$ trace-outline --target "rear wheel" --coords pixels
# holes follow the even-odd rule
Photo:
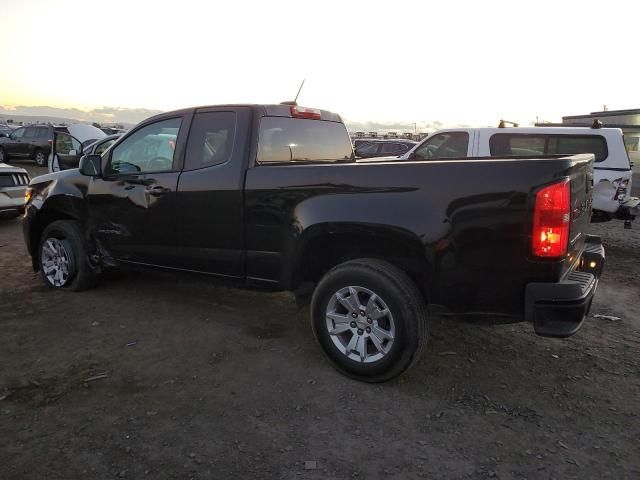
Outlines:
[[[39,257],[40,275],[45,284],[52,288],[65,288],[71,290],[81,290],[93,287],[96,283],[97,277],[88,262],[87,246],[78,223],[74,221],[60,220],[50,224],[43,233],[39,248]]]
[[[335,267],[325,275],[316,288],[311,302],[311,318],[313,331],[330,362],[341,372],[355,379],[370,382],[382,382],[398,376],[410,367],[418,358],[427,340],[428,331],[424,300],[413,281],[402,271],[387,262],[373,259],[363,259],[346,262]]]
[[[47,159],[43,150],[39,149],[38,149],[33,153],[33,158],[38,166],[46,166],[47,160]]]

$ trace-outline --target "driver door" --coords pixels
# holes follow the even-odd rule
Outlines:
[[[181,168],[188,119],[178,116],[143,124],[107,152],[103,160],[103,176],[91,181],[88,192],[90,228],[101,249],[119,261],[160,266],[169,266],[173,264],[176,233],[176,189]]]

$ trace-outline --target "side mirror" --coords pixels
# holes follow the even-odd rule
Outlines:
[[[90,154],[85,156],[81,158],[79,165],[79,170],[81,174],[86,176],[97,177],[101,175],[101,162],[102,158],[101,155],[94,154]]]

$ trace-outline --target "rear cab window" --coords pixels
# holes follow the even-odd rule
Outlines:
[[[564,154],[573,154],[590,153],[594,154],[596,162],[603,162],[608,156],[607,141],[602,135],[576,135],[554,134],[528,134],[498,133],[490,137],[489,144],[491,156],[526,156]]]
[[[258,164],[308,163],[350,161],[354,158],[351,141],[344,124],[332,121],[281,117],[263,117],[260,122],[257,159]]]

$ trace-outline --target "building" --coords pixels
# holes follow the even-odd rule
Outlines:
[[[605,110],[601,111],[591,112],[591,114],[563,116],[561,124],[553,123],[537,123],[536,126],[560,126],[564,127],[575,126],[592,126],[595,120],[599,120],[603,127],[614,128],[620,128],[623,132],[625,139],[625,143],[631,159],[636,161],[640,160],[640,109],[610,110]]]

